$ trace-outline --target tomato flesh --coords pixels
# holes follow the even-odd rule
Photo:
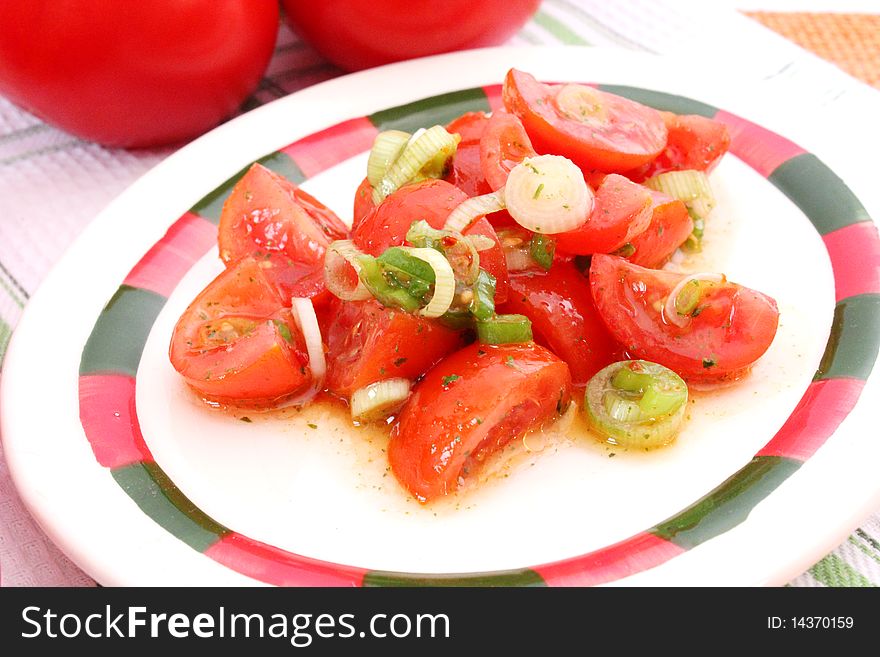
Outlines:
[[[730,282],[708,287],[699,300],[695,314],[681,327],[667,321],[662,314],[662,308],[670,292],[686,275],[640,267],[616,256],[596,255],[592,258],[590,273],[591,290],[599,313],[611,333],[626,349],[631,357],[656,362],[673,370],[688,382],[701,383],[715,383],[735,381],[747,373],[752,364],[767,351],[776,333],[779,315],[775,301],[762,293]]]
[[[652,205],[650,222],[645,230],[632,238],[629,242],[634,250],[627,258],[631,263],[650,268],[659,268],[669,260],[679,246],[683,244],[693,231],[693,222],[684,203],[661,192],[651,190]]]
[[[537,155],[522,123],[515,115],[500,110],[493,113],[479,142],[479,152],[482,171],[491,190],[497,190],[505,186],[510,171],[527,157],[532,157]]]
[[[474,475],[489,456],[530,430],[540,426],[568,408],[571,394],[568,366],[549,351],[533,343],[509,345],[484,345],[475,343],[451,355],[432,368],[416,386],[393,427],[388,448],[389,463],[399,482],[420,502],[426,503],[455,491],[463,480]]]
[[[698,170],[710,173],[717,165],[730,146],[730,134],[726,125],[718,121],[699,115],[680,115],[669,112],[661,112],[668,131],[667,145],[657,157],[642,169],[628,174],[632,179],[641,180],[667,171],[686,170]]]
[[[520,118],[533,145],[539,153],[548,153],[566,156],[586,171],[624,172],[646,164],[658,156],[666,146],[667,130],[663,118],[658,111],[622,97],[581,85],[548,85],[539,82],[530,74],[512,68],[505,78],[502,95],[506,109]],[[560,93],[567,93],[575,88],[584,96],[577,112],[559,105]]]
[[[458,133],[461,139],[450,164],[448,173],[444,176],[444,180],[450,182],[470,196],[476,196],[486,194],[493,191],[486,180],[481,167],[480,152],[480,144],[481,138],[489,122],[488,116],[482,112],[469,112],[454,120],[445,127],[449,133]]]

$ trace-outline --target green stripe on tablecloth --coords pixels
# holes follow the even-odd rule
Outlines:
[[[541,576],[533,570],[524,569],[502,572],[470,575],[448,576],[422,576],[399,573],[376,571],[367,572],[364,576],[363,587],[471,587],[504,586],[545,586],[546,584]]]
[[[678,114],[695,114],[711,118],[718,112],[717,108],[705,103],[685,97],[658,91],[627,86],[608,84],[600,84],[598,88],[603,91],[619,95],[660,110],[669,111]]]
[[[801,463],[795,460],[777,456],[756,456],[750,462],[703,498],[675,516],[659,524],[649,531],[686,549],[692,548],[735,527],[745,520],[752,509],[800,467]]]
[[[0,318],[0,365],[5,354],[12,331],[10,326]]]
[[[871,220],[867,211],[858,199],[839,177],[813,154],[805,153],[793,157],[780,165],[768,176],[768,180],[790,198],[804,213],[822,235],[852,224]]]
[[[234,186],[253,164],[248,164],[209,193],[199,201],[191,208],[191,212],[199,215],[215,224],[219,222],[223,204]],[[255,161],[297,184],[302,183],[306,178],[296,163],[286,154],[282,152],[274,152]]]
[[[131,465],[111,470],[112,476],[143,512],[174,536],[199,552],[203,552],[230,531],[201,511],[175,486],[156,463],[136,463]]]
[[[809,571],[817,580],[829,587],[875,587],[873,583],[853,568],[837,555],[832,553],[811,567]]]
[[[145,343],[155,320],[166,301],[165,297],[148,290],[122,285],[113,296],[101,312],[84,348],[80,365],[80,375],[102,372],[120,373],[135,376]]]
[[[858,535],[858,530],[856,535],[851,535],[848,540],[853,545],[869,558],[880,564],[880,553],[870,547],[863,544],[856,536]]]
[[[563,43],[569,45],[592,45],[588,41],[572,30],[564,23],[555,17],[543,11],[538,11],[533,17],[533,22],[548,31],[553,36],[558,39]]]
[[[829,339],[814,380],[820,380],[839,377],[846,377],[866,380],[871,372],[880,349],[880,333],[876,330],[880,323],[880,294],[864,294],[846,298],[837,303]]]
[[[393,129],[413,132],[420,128],[428,128],[434,125],[445,125],[462,114],[473,111],[491,111],[488,100],[482,88],[473,88],[439,95],[380,111],[367,117],[379,131]]]

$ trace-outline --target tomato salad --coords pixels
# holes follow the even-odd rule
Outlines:
[[[677,250],[699,251],[714,200],[708,176],[730,145],[726,127],[710,119],[662,112],[582,84],[543,84],[526,72],[510,70],[503,84],[503,107],[490,114],[474,112],[411,134],[393,130],[379,133],[369,154],[366,175],[354,193],[351,229],[317,199],[259,164],[253,164],[225,201],[219,227],[220,254],[226,268],[189,306],[174,329],[169,354],[174,367],[203,399],[215,405],[269,409],[328,396],[346,403],[354,423],[388,426],[388,464],[402,487],[424,504],[454,492],[508,443],[551,426],[563,415],[580,408],[600,440],[631,448],[652,449],[670,443],[681,429],[690,387],[726,385],[741,379],[770,346],[779,321],[775,300],[713,272],[677,273],[665,266]]]

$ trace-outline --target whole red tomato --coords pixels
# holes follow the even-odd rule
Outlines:
[[[444,0],[440,2],[409,0],[336,0],[332,2],[316,2],[312,0],[281,0],[292,28],[328,59],[346,70],[358,70],[405,59],[452,51],[500,44],[514,34],[538,8],[541,0]]]
[[[112,146],[137,147],[161,145],[192,138],[229,117],[257,85],[270,60],[277,35],[279,12],[277,0],[151,0],[130,3],[117,0],[55,0],[46,3],[29,0],[3,0],[0,4],[0,94],[44,120],[80,137]]]

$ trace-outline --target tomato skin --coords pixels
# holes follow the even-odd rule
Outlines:
[[[557,107],[556,98],[565,85],[549,85],[540,83],[530,74],[511,69],[505,79],[502,92],[505,109],[520,118],[537,152],[565,155],[586,172],[593,170],[622,173],[646,164],[656,158],[666,145],[667,129],[662,117],[657,110],[615,95],[597,90],[590,90],[597,107],[602,107],[606,117],[587,123],[569,118]]]
[[[353,203],[353,211],[352,232],[354,232],[366,218],[376,207],[372,199],[372,187],[368,179],[365,177],[356,190]]]
[[[469,196],[477,196],[493,192],[483,174],[480,161],[480,140],[489,122],[488,116],[482,112],[468,112],[454,120],[446,126],[446,130],[451,133],[458,133],[461,139],[451,162],[449,170],[444,179],[459,188]]]
[[[569,406],[571,394],[568,366],[549,351],[535,344],[487,345],[475,343],[447,357],[430,370],[416,386],[393,427],[388,448],[389,463],[399,482],[420,502],[425,503],[450,493],[459,488],[459,479],[471,476],[487,458],[505,445],[553,418]]]
[[[592,258],[590,280],[593,297],[600,314],[612,335],[624,345],[631,357],[652,361],[670,368],[690,383],[724,383],[737,380],[746,374],[754,362],[764,354],[772,342],[777,329],[779,313],[775,301],[762,293],[730,282],[708,289],[698,303],[702,311],[683,328],[666,322],[659,310],[674,287],[686,275],[640,267],[615,256],[597,255]]]
[[[468,197],[462,190],[443,180],[432,179],[406,185],[387,197],[352,230],[352,238],[356,246],[367,254],[378,256],[389,247],[404,245],[407,232],[414,221],[424,220],[433,227],[439,229],[443,227],[450,212]],[[469,227],[463,234],[468,235],[476,234],[488,236],[496,242],[496,246],[480,254],[481,267],[496,278],[496,302],[501,303],[507,297],[507,270],[502,247],[492,226],[484,217]]]
[[[492,192],[505,186],[510,171],[527,157],[533,157],[537,154],[521,121],[514,115],[500,110],[493,113],[479,142],[480,162],[483,174]]]
[[[541,0],[486,0],[476,3],[471,0],[447,0],[442,3],[413,2],[409,0],[335,0],[331,2],[312,2],[305,0],[281,0],[286,15],[293,29],[329,60],[347,70],[358,70],[405,59],[440,53],[501,44],[514,34],[537,9]]]
[[[622,357],[622,349],[608,331],[594,304],[587,278],[569,261],[556,260],[549,271],[533,270],[510,273],[510,296],[499,312],[526,315],[531,321],[536,341],[546,347],[568,364],[574,386],[585,386],[593,375],[607,365]]]
[[[658,157],[641,169],[626,174],[635,180],[643,180],[663,172],[681,170],[698,170],[710,173],[717,165],[730,146],[730,134],[726,125],[718,121],[699,115],[680,115],[669,112],[661,112],[668,131],[667,145]]]
[[[322,267],[326,247],[334,240],[346,238],[348,229],[335,214],[313,197],[280,175],[255,162],[237,183],[224,203],[220,218],[218,241],[221,259],[228,264],[248,255],[283,254],[298,266],[309,268]]]
[[[629,240],[635,251],[626,259],[635,264],[650,268],[659,268],[668,261],[678,247],[686,241],[693,231],[693,222],[684,203],[663,193],[651,190],[653,207],[650,222],[644,231]]]
[[[415,380],[445,355],[454,351],[462,345],[460,333],[444,326],[435,320],[426,319],[406,312],[382,306],[378,301],[342,302],[336,299],[320,317],[322,333],[326,344],[328,369],[325,386],[333,394],[348,399],[353,392],[371,383],[388,378],[400,377]]]
[[[303,338],[285,303],[257,260],[253,258],[243,258],[219,275],[196,297],[177,322],[170,343],[169,354],[172,365],[204,399],[215,402],[251,406],[272,406],[278,401],[299,392],[311,384],[309,362]],[[211,337],[222,332],[224,323],[231,326],[239,322],[247,324],[252,330],[231,336],[227,342]],[[290,342],[282,334],[281,325],[285,326]]]
[[[127,3],[116,0],[56,0],[49,4],[27,0],[3,0],[0,9],[0,94],[51,124],[87,140],[118,147],[143,147],[170,144],[196,136],[232,115],[256,87],[271,58],[277,34],[279,12],[276,0],[176,0],[160,3]]]
[[[557,248],[572,255],[587,255],[595,253],[609,253],[619,248],[646,229],[651,222],[653,205],[650,190],[618,174],[607,174],[596,191],[594,205],[587,222],[577,229],[555,236]]]

